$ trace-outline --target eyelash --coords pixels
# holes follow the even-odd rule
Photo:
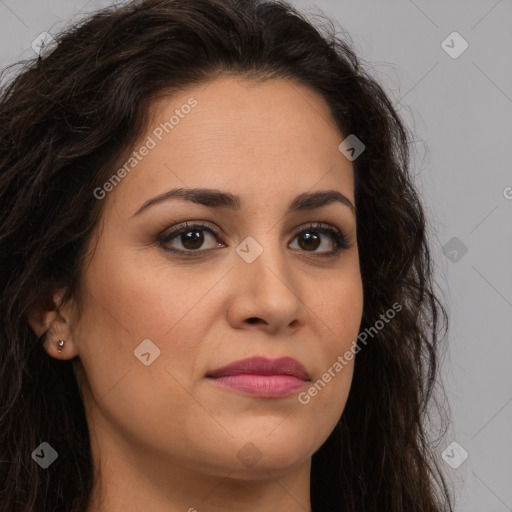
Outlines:
[[[213,234],[218,240],[222,239],[221,234],[215,226],[210,224],[195,223],[190,225],[186,223],[171,228],[159,236],[157,241],[164,250],[171,253],[184,256],[205,251],[213,250],[215,249],[195,250],[187,250],[171,249],[165,245],[182,234],[194,230],[207,231]],[[331,234],[335,245],[335,249],[331,251],[317,254],[313,251],[304,251],[314,253],[315,257],[326,258],[333,258],[337,256],[340,251],[348,249],[350,245],[346,236],[338,229],[328,224],[319,222],[312,223],[296,232],[293,239],[302,234],[311,231],[322,234]]]

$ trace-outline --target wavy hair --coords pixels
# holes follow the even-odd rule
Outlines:
[[[333,432],[312,458],[311,497],[313,511],[342,510],[346,512],[437,512],[453,510],[449,490],[437,459],[435,440],[430,439],[431,404],[443,413],[435,392],[440,387],[438,372],[443,325],[447,326],[447,313],[436,294],[424,211],[410,173],[409,132],[380,84],[364,69],[348,34],[339,35],[330,19],[316,26],[287,2],[267,0],[146,0],[100,10],[55,36],[58,44],[50,55],[21,63],[23,68],[3,83],[0,99],[0,436],[0,509],[4,512],[86,512],[94,478],[86,417],[72,361],[58,361],[46,354],[42,345],[45,335],[37,337],[28,324],[27,313],[34,305],[50,301],[55,290],[67,288],[63,303],[71,299],[80,304],[83,261],[92,234],[101,217],[103,202],[96,200],[93,191],[107,181],[146,127],[149,107],[157,96],[172,93],[228,73],[253,80],[288,79],[308,86],[326,99],[335,123],[343,135],[354,134],[367,146],[354,163],[357,234],[364,298],[361,330],[368,328],[396,301],[403,310],[358,353],[348,402]],[[59,462],[42,471],[30,455],[43,439],[49,441],[59,454]]]

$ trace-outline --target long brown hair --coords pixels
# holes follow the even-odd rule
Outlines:
[[[47,355],[27,321],[27,311],[36,303],[49,300],[57,289],[68,288],[64,302],[72,298],[79,303],[85,250],[103,209],[93,192],[107,181],[146,126],[149,104],[159,94],[185,88],[227,72],[255,80],[287,78],[309,86],[325,98],[341,134],[356,134],[366,149],[354,162],[359,254],[364,291],[364,306],[361,330],[368,329],[395,302],[403,308],[358,354],[351,392],[339,423],[312,460],[311,497],[313,510],[355,512],[436,512],[452,510],[449,494],[425,420],[431,405],[437,405],[439,346],[448,315],[435,293],[424,212],[409,170],[409,133],[382,87],[363,69],[348,35],[339,36],[330,21],[316,27],[286,2],[249,0],[147,0],[101,10],[56,37],[58,45],[52,53],[29,62],[13,79],[4,80],[0,102],[0,459],[0,509],[4,512],[86,511],[93,477],[86,417],[71,361],[58,361]],[[44,440],[58,451],[59,461],[43,471],[31,458],[31,452]]]

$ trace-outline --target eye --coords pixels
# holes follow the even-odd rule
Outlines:
[[[163,249],[174,254],[184,256],[190,256],[194,253],[198,254],[212,249],[226,247],[221,241],[221,235],[219,231],[213,224],[197,223],[190,224],[186,223],[171,227],[156,239]],[[344,234],[338,229],[328,224],[317,222],[303,228],[295,234],[293,240],[298,239],[298,249],[311,253],[316,257],[335,257],[341,250],[349,248],[350,244]],[[207,248],[203,247],[209,237],[218,241]],[[317,251],[318,247],[322,248],[327,243],[332,249]],[[329,235],[330,242],[324,242],[325,235]]]
[[[198,252],[208,238],[204,233],[215,239],[220,239],[220,233],[213,225],[201,224],[191,224],[186,223],[171,228],[162,234],[157,241],[167,251],[175,253],[185,253]],[[182,248],[176,248],[175,242],[182,245]],[[213,248],[224,245],[217,243]],[[167,247],[171,244],[171,248]]]
[[[311,224],[297,232],[294,238],[298,238],[299,242],[298,241],[299,248],[307,252],[312,252],[314,256],[323,257],[335,257],[341,250],[349,248],[349,243],[345,235],[338,229],[333,226],[319,222],[315,224]],[[323,235],[329,235],[331,240],[330,244],[333,248],[322,251],[317,252],[316,250],[324,244]]]

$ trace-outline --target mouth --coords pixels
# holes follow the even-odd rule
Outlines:
[[[286,357],[275,359],[270,359],[263,357],[254,357],[230,363],[209,373],[205,376],[217,385],[257,397],[277,398],[288,396],[302,388],[311,379],[305,367],[298,361],[290,357]]]

